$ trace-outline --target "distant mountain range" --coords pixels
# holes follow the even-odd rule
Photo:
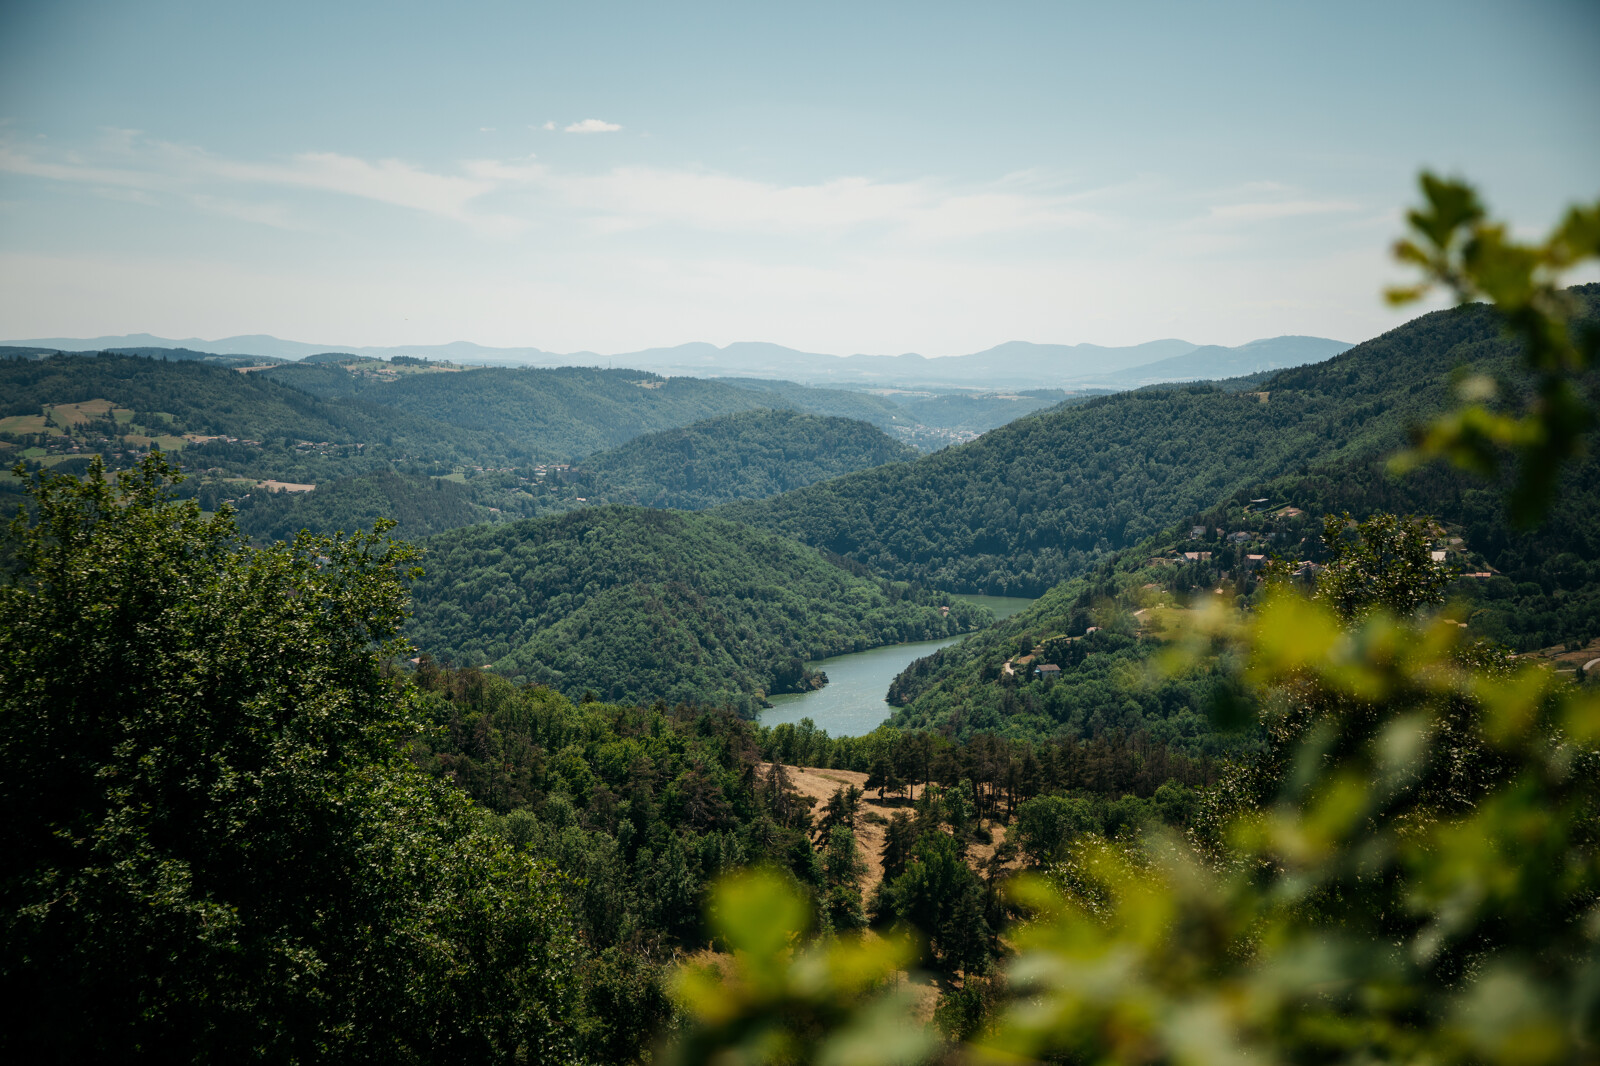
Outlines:
[[[166,350],[191,359],[200,352],[295,360],[332,351],[384,359],[403,356],[481,365],[629,367],[669,375],[778,378],[808,384],[830,384],[856,387],[935,386],[982,389],[1052,388],[1063,387],[1122,389],[1160,382],[1216,379],[1297,366],[1332,358],[1352,345],[1324,338],[1288,336],[1258,340],[1233,348],[1169,339],[1125,347],[1037,344],[1015,340],[970,355],[930,358],[916,354],[839,356],[804,352],[765,342],[738,342],[721,348],[702,342],[610,355],[589,352],[555,353],[533,348],[491,348],[467,342],[433,345],[344,347],[288,341],[265,335],[234,336],[216,340],[160,338],[146,333],[92,338],[45,338],[6,342],[6,347],[71,351],[114,350],[146,355]]]
[[[1123,389],[1165,382],[1219,380],[1322,362],[1352,348],[1349,344],[1322,338],[1299,336],[1282,336],[1252,342],[1233,348],[1211,345],[1201,346],[1180,355],[1102,375],[1097,383]]]

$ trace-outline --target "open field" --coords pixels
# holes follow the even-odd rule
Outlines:
[[[885,838],[885,823],[897,811],[912,812],[915,799],[890,795],[880,799],[876,791],[865,791],[866,773],[834,769],[786,766],[791,784],[801,794],[817,800],[819,810],[837,788],[850,785],[863,788],[863,797],[855,833],[868,868],[863,883],[863,897],[868,898],[883,878],[882,854]],[[976,866],[986,862],[1005,839],[1006,825],[986,819],[982,824],[992,835],[992,844],[974,844],[968,851],[969,861]]]
[[[0,418],[0,433],[23,434],[46,434],[60,436],[65,435],[64,431],[58,427],[47,423],[45,415],[19,415]]]
[[[0,433],[21,434],[44,434],[54,436],[65,436],[92,421],[109,417],[119,425],[131,424],[135,412],[131,409],[116,407],[113,401],[101,397],[72,404],[43,405],[40,415],[16,415],[0,418]]]
[[[58,426],[75,427],[95,419],[105,418],[110,415],[120,422],[132,421],[133,410],[116,407],[112,400],[97,398],[77,403],[46,406],[45,411]]]

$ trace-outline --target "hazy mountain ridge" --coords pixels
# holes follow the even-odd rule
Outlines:
[[[1319,338],[1293,337],[1265,338],[1232,349],[1167,338],[1132,346],[1068,345],[1010,341],[967,355],[929,358],[918,354],[840,356],[802,351],[767,342],[735,342],[721,348],[703,341],[607,355],[584,351],[562,354],[531,347],[495,348],[462,341],[439,345],[343,346],[286,341],[264,335],[228,337],[209,342],[194,338],[175,340],[143,334],[89,338],[50,338],[11,342],[12,347],[63,350],[147,350],[167,348],[296,360],[333,351],[386,359],[401,356],[486,365],[627,367],[661,373],[712,377],[743,376],[780,378],[809,384],[872,385],[931,384],[970,388],[1039,388],[1098,383],[1110,375],[1150,367],[1137,383],[1235,375],[1241,371],[1212,372],[1207,366],[1231,366],[1225,353],[1234,353],[1254,370],[1278,369],[1333,355],[1350,345]],[[1202,350],[1208,355],[1192,364],[1172,362]],[[1319,354],[1306,356],[1307,342],[1317,342]]]
[[[1113,388],[1134,388],[1157,383],[1226,379],[1320,362],[1335,357],[1354,346],[1322,338],[1299,336],[1283,336],[1255,341],[1233,348],[1209,345],[1166,359],[1106,374],[1095,382]]]

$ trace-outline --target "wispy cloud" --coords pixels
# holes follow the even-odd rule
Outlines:
[[[472,221],[470,203],[496,187],[495,182],[480,178],[436,174],[396,159],[384,159],[374,162],[335,153],[301,153],[286,164],[250,163],[203,156],[197,162],[208,173],[235,181],[299,187],[339,193],[464,221]]]
[[[93,191],[98,197],[124,203],[131,203],[146,206],[156,206],[159,202],[158,198],[150,192],[137,188],[115,187],[95,187]]]
[[[162,184],[158,176],[131,169],[100,167],[84,165],[81,160],[70,156],[61,160],[46,160],[8,144],[0,143],[0,172],[4,172],[59,181],[90,183],[128,188],[153,188]]]
[[[470,160],[462,164],[462,169],[471,176],[501,185],[510,184],[523,184],[537,181],[547,176],[549,172],[545,166],[527,161]],[[532,160],[534,156],[529,156],[526,160]]]
[[[571,124],[563,128],[566,133],[594,133],[613,132],[622,129],[621,125],[594,118],[588,118]]]
[[[700,170],[627,166],[597,173],[559,172],[529,156],[513,160],[478,159],[461,162],[452,174],[393,158],[371,160],[334,152],[304,152],[282,160],[244,160],[218,156],[199,148],[127,137],[106,153],[118,166],[97,165],[66,153],[51,154],[0,140],[0,170],[50,180],[92,184],[100,188],[178,194],[203,210],[279,228],[299,228],[306,223],[281,205],[250,201],[240,188],[293,189],[346,196],[461,222],[488,236],[508,236],[545,222],[578,222],[591,233],[610,234],[667,226],[709,232],[831,237],[854,231],[876,231],[926,243],[1003,234],[1108,228],[1109,215],[1082,207],[1083,195],[1064,195],[1047,176],[1027,172],[973,185],[936,180],[882,181],[856,175],[790,186]]]
[[[1208,216],[1216,220],[1246,222],[1265,221],[1312,215],[1360,211],[1360,205],[1348,201],[1324,200],[1280,200],[1237,203],[1219,206],[1211,206]]]
[[[243,161],[216,156],[197,148],[160,142],[127,143],[116,152],[124,167],[90,165],[72,154],[53,158],[0,142],[0,171],[55,181],[92,184],[101,188],[184,194],[200,209],[280,228],[303,228],[281,208],[213,194],[218,186],[259,185],[339,194],[460,221],[486,234],[508,234],[522,229],[522,221],[477,209],[480,198],[513,182],[526,182],[536,176],[536,169],[504,164],[470,164],[462,174],[439,174],[398,159],[368,160],[332,152],[303,152],[284,162]]]
[[[193,194],[188,199],[195,207],[208,213],[278,229],[294,231],[308,231],[312,228],[296,218],[286,205],[275,203],[252,202],[204,194]]]
[[[610,232],[656,225],[672,225],[724,232],[835,233],[866,227],[886,227],[918,239],[942,240],[1016,231],[1105,226],[1106,216],[1074,207],[1069,197],[1042,191],[1021,191],[1004,181],[976,189],[958,189],[936,181],[877,182],[859,176],[806,185],[779,185],[714,173],[623,166],[601,175],[552,175],[549,184],[570,204],[593,212],[598,228]]]

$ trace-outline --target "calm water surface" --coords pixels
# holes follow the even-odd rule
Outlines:
[[[830,682],[820,690],[804,693],[771,696],[773,707],[760,713],[760,723],[769,726],[797,722],[807,716],[832,736],[866,735],[888,718],[893,709],[884,700],[893,679],[913,661],[963,638],[954,638],[887,646],[819,661],[810,665],[825,671]],[[966,595],[952,598],[989,607],[997,619],[1007,618],[1035,602],[1031,598]]]

